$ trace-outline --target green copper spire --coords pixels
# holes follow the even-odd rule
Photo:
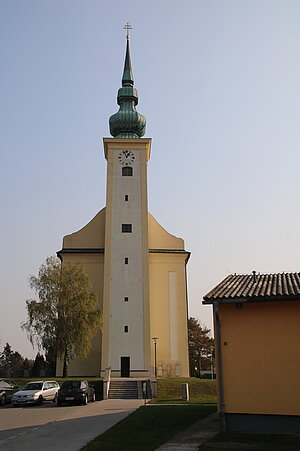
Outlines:
[[[111,135],[117,138],[140,138],[145,134],[146,122],[145,117],[136,111],[136,106],[138,103],[138,96],[137,91],[134,87],[134,82],[130,57],[129,38],[128,30],[130,26],[128,25],[124,27],[127,29],[127,40],[125,60],[122,81],[122,87],[118,91],[117,102],[120,107],[118,112],[110,117],[109,121],[110,131]]]
[[[129,45],[129,41],[127,38],[126,51],[124,67],[123,75],[122,80],[122,86],[132,86],[133,88],[134,82],[132,70]]]

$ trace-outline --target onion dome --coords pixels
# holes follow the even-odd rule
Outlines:
[[[137,91],[134,87],[134,82],[131,63],[129,45],[129,37],[127,34],[127,41],[126,52],[122,82],[122,86],[118,91],[117,102],[120,107],[118,112],[111,116],[109,120],[110,134],[116,138],[140,138],[145,134],[146,122],[146,118],[135,110],[138,103],[138,96]]]

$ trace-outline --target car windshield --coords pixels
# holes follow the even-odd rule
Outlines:
[[[80,388],[81,384],[81,382],[79,381],[64,381],[62,385],[62,389],[75,389]]]
[[[42,383],[27,383],[23,389],[24,391],[31,390],[41,390],[43,385]]]

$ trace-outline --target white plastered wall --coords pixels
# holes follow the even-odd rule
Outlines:
[[[143,322],[143,285],[142,262],[141,195],[140,153],[135,151],[135,160],[132,165],[133,171],[133,176],[127,177],[122,175],[122,167],[118,160],[119,151],[115,150],[114,155],[112,205],[112,231],[111,266],[110,312],[109,361],[111,368],[120,370],[120,356],[130,356],[130,369],[144,369],[144,358],[143,345],[144,341]],[[122,224],[132,224],[132,233],[122,233]],[[128,326],[128,333],[124,332],[124,326]],[[128,301],[124,301],[124,296],[128,296]],[[126,256],[128,264],[123,263]],[[125,201],[125,195],[128,195],[128,201]]]

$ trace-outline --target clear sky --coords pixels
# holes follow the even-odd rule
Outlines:
[[[27,281],[29,274],[36,274],[41,263],[61,248],[63,236],[81,228],[105,205],[106,165],[101,138],[109,136],[108,117],[118,110],[116,96],[121,80],[125,49],[124,23],[132,23],[131,52],[135,82],[139,95],[138,111],[147,117],[146,137],[153,138],[151,159],[149,163],[149,209],[156,219],[172,234],[184,238],[186,249],[193,252],[188,267],[190,314],[211,328],[211,307],[201,305],[203,295],[230,273],[299,271],[300,217],[299,208],[300,126],[300,0],[189,0],[182,2],[171,0],[132,1],[70,0],[1,0],[0,5],[0,35],[1,69],[0,73],[1,207],[1,309],[0,348],[7,342],[24,356],[33,357],[35,353],[19,325],[26,319],[25,300],[31,296]]]

